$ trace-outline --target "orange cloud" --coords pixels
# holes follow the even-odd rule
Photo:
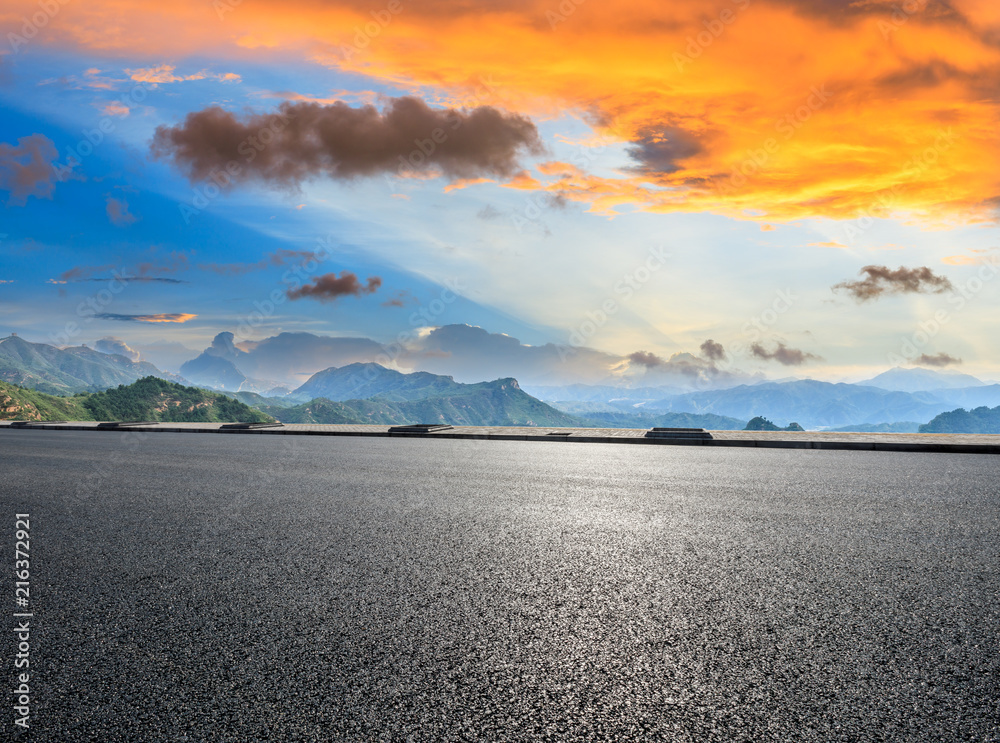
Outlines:
[[[793,0],[724,0],[714,7],[699,1],[558,4],[548,0],[499,0],[486,5],[435,0],[394,12],[362,0],[290,0],[279,7],[261,0],[214,4],[196,0],[151,4],[130,0],[95,0],[64,5],[35,42],[82,47],[92,54],[132,58],[216,56],[237,59],[304,52],[310,60],[412,90],[428,91],[434,102],[452,105],[488,103],[543,118],[574,114],[592,123],[598,137],[625,145],[631,158],[616,178],[568,172],[544,187],[608,215],[624,204],[655,212],[702,211],[778,223],[806,217],[901,217],[929,225],[992,221],[1000,191],[1000,173],[990,165],[998,160],[996,82],[1000,73],[1000,4],[986,0],[917,3],[914,12],[900,13],[894,0],[838,4]],[[0,16],[0,31],[12,31],[33,3],[20,0]],[[585,172],[588,159],[570,160]]]
[[[474,185],[478,185],[486,183],[492,183],[496,181],[489,178],[480,177],[476,178],[460,179],[449,184],[444,187],[444,192],[448,193],[452,191],[466,188]]]
[[[181,313],[168,313],[148,315],[114,314],[116,313],[100,313],[93,316],[98,319],[131,322],[158,323],[185,323],[197,317],[197,314]]]
[[[836,241],[828,241],[826,242],[817,242],[809,243],[807,247],[822,247],[827,248],[848,249],[848,246]]]
[[[523,190],[535,190],[542,189],[543,185],[526,171],[520,171],[503,184],[505,187]]]
[[[127,117],[130,113],[130,109],[122,103],[116,101],[112,101],[100,105],[102,113],[107,116],[112,116]]]
[[[970,265],[975,265],[981,263],[982,259],[973,258],[973,257],[965,255],[954,255],[942,258],[941,262],[947,265],[961,266]]]
[[[241,82],[241,76],[235,73],[210,73],[203,71],[188,75],[174,75],[175,66],[164,64],[155,67],[134,69],[126,69],[126,73],[130,75],[131,80],[138,82],[143,82],[155,85],[187,81],[202,80],[208,78],[214,79],[224,82]]]
[[[196,318],[197,314],[181,313],[170,313],[166,314],[146,315],[138,315],[133,317],[136,321],[154,323],[184,323]]]

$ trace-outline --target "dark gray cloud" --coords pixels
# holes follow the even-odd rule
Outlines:
[[[644,351],[637,351],[630,354],[627,358],[632,363],[650,369],[660,368],[666,365],[666,360],[659,356],[653,353]]]
[[[55,167],[58,153],[54,143],[47,137],[41,134],[33,134],[19,139],[16,145],[0,142],[0,190],[7,191],[10,195],[7,205],[23,206],[29,197],[52,199],[55,185],[60,179]]]
[[[59,275],[59,280],[64,282],[73,281],[82,281],[90,279],[95,274],[104,272],[115,268],[116,264],[105,264],[97,266],[76,266],[66,271]]]
[[[640,164],[632,168],[633,171],[652,175],[673,173],[680,169],[679,161],[695,155],[702,151],[702,146],[691,133],[674,127],[667,127],[656,131],[647,130],[627,148],[628,155]]]
[[[902,266],[897,269],[890,269],[886,266],[869,265],[862,268],[859,274],[865,277],[860,280],[840,282],[832,287],[833,291],[842,290],[859,302],[865,302],[886,295],[910,293],[941,293],[953,289],[951,282],[945,277],[937,275],[928,267],[907,268]]]
[[[776,348],[770,351],[766,349],[759,343],[752,343],[749,350],[754,357],[764,360],[772,360],[786,366],[799,366],[808,361],[818,361],[823,359],[819,356],[805,352],[801,350],[787,347],[784,343],[778,342]]]
[[[123,275],[119,277],[113,276],[108,276],[92,277],[84,279],[74,279],[72,283],[89,282],[108,282],[117,280],[126,283],[133,282],[146,283],[151,282],[173,284],[185,284],[190,282],[184,280],[166,277],[132,276]]]
[[[705,359],[686,352],[676,353],[665,359],[651,352],[637,351],[630,354],[626,357],[630,367],[642,368],[641,380],[645,384],[670,384],[685,387],[693,386],[705,388],[736,380],[741,375],[720,367],[715,363],[726,355],[721,345],[713,341],[706,341],[701,347],[703,353],[716,354],[714,358],[706,355]]]
[[[933,355],[923,354],[915,359],[913,363],[923,366],[942,367],[946,367],[950,365],[955,365],[963,363],[961,358],[954,357],[944,352]]]
[[[402,308],[411,305],[419,304],[418,300],[407,290],[400,290],[392,297],[382,303],[382,307],[393,307]]]
[[[106,195],[106,213],[111,223],[117,226],[127,226],[137,221],[137,217],[129,211],[129,203],[124,197],[120,198],[110,195]]]
[[[804,15],[822,17],[829,22],[836,25],[852,23],[863,17],[880,18],[885,22],[898,24],[914,20],[918,22],[946,22],[967,25],[966,17],[953,4],[950,0],[915,0],[911,3],[895,2],[844,2],[844,0],[774,0],[779,4],[791,6]]]
[[[711,361],[719,361],[726,358],[726,353],[722,344],[718,343],[710,338],[701,344],[700,349],[703,357]]]
[[[80,265],[61,273],[58,278],[61,282],[101,281],[117,279],[124,281],[160,281],[164,283],[188,283],[177,279],[162,278],[166,275],[190,269],[188,254],[177,251],[172,251],[160,257],[155,256],[155,249],[150,249],[149,254],[154,256],[153,259],[141,261],[131,268],[122,267],[118,264],[108,264],[93,266]],[[96,274],[102,274],[108,271],[114,272],[116,276],[104,278],[94,276]]]
[[[433,109],[416,97],[390,98],[381,111],[370,104],[356,108],[339,101],[331,105],[284,102],[274,115],[257,114],[239,117],[216,106],[189,114],[182,125],[157,127],[151,148],[155,156],[172,160],[193,181],[215,180],[224,183],[227,165],[235,172],[234,180],[250,178],[293,189],[304,181],[322,176],[340,180],[389,173],[441,173],[452,179],[485,176],[510,176],[519,170],[518,157],[524,153],[539,153],[543,150],[536,126],[526,117],[483,105],[471,110]]]
[[[354,273],[347,271],[342,271],[339,277],[335,272],[312,278],[310,282],[296,289],[289,289],[287,295],[289,299],[294,300],[305,298],[311,298],[323,301],[332,301],[344,296],[360,296],[364,294],[373,294],[381,285],[382,281],[380,277],[374,276],[368,278],[366,283],[362,284]]]
[[[303,250],[280,249],[269,254],[257,262],[249,263],[239,263],[221,264],[211,263],[198,265],[199,269],[209,271],[223,275],[237,276],[272,267],[279,267],[295,263],[301,265],[316,259],[317,253]]]

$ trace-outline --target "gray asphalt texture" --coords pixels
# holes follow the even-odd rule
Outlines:
[[[16,735],[7,699],[0,739],[79,741],[1000,741],[1000,460],[990,456],[380,439],[22,431],[0,431],[0,501],[11,562],[15,511],[32,515],[33,702],[31,734]],[[6,631],[2,663],[12,676],[13,640]],[[4,593],[14,594],[10,572],[4,565]]]

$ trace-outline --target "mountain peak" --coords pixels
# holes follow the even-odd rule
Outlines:
[[[501,388],[508,387],[519,390],[521,389],[519,384],[517,380],[511,376],[507,378],[502,378],[495,380],[492,384]]]
[[[953,389],[984,386],[984,382],[973,376],[955,371],[945,371],[925,368],[920,366],[910,367],[903,367],[897,366],[865,381],[857,382],[858,385],[874,387],[893,391],[910,392],[918,392],[939,389]]]
[[[245,353],[236,347],[234,343],[234,333],[226,331],[217,334],[213,340],[211,345],[204,353],[229,360],[234,362],[239,359],[240,355]]]

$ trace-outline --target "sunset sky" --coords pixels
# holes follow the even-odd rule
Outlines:
[[[820,2],[743,0],[610,3],[599,0],[346,0],[173,0],[167,4],[124,0],[0,1],[0,333],[63,346],[118,337],[160,365],[199,352],[224,330],[247,342],[290,331],[406,342],[396,365],[457,374],[470,359],[488,359],[495,377],[527,375],[537,381],[654,380],[694,367],[730,375],[856,380],[910,362],[1000,380],[996,317],[1000,301],[1000,137],[1000,6],[993,0]]]

